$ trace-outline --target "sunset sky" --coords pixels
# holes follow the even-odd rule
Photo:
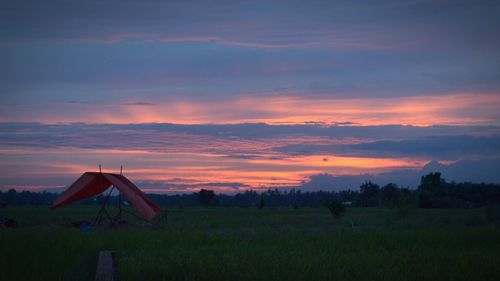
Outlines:
[[[124,165],[124,174],[148,192],[192,192],[205,187],[227,193],[272,188],[314,190],[356,189],[364,180],[415,187],[423,173],[440,170],[448,180],[500,183],[500,2],[448,0],[356,1],[29,1],[3,1],[0,7],[0,190],[60,190],[72,183],[83,171],[97,171],[100,163],[106,172],[117,172]]]

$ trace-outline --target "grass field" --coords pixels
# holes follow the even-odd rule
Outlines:
[[[97,229],[91,232],[81,232],[77,229],[61,226],[65,222],[78,219],[91,219],[96,211],[96,207],[72,207],[56,211],[32,207],[9,207],[0,210],[0,216],[13,218],[20,223],[20,229],[0,229],[0,280],[93,280],[98,252],[104,249],[114,250],[119,273],[121,280],[382,280],[500,280],[500,223],[486,219],[484,209],[414,209],[405,217],[390,209],[349,209],[342,220],[333,219],[326,208],[289,208],[172,208],[168,210],[168,225],[164,228],[155,230],[138,226],[131,226],[120,229]]]

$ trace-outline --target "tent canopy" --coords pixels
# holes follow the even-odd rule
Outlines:
[[[136,186],[132,182],[122,175],[110,173],[90,172],[86,172],[79,178],[64,192],[53,202],[52,209],[56,209],[72,203],[73,202],[94,196],[107,190],[111,185],[115,186],[128,201],[142,214],[144,218],[150,221],[154,219],[154,217],[160,213],[161,209]]]

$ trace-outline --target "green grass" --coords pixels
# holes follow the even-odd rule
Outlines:
[[[101,229],[88,233],[59,225],[75,219],[92,218],[96,211],[95,207],[75,207],[51,212],[45,208],[21,207],[0,208],[0,215],[18,220],[22,227],[15,230],[0,230],[0,280],[93,280],[98,252],[104,249],[114,250],[121,280],[386,280],[500,280],[500,228],[498,223],[486,220],[484,209],[413,210],[405,218],[392,209],[347,209],[347,215],[341,220],[333,219],[326,208],[302,208],[297,210],[284,208],[196,208],[170,209],[166,229],[156,230],[135,226],[119,229]],[[351,229],[350,220],[356,226]]]

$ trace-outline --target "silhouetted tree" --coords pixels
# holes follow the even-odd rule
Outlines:
[[[264,194],[261,194],[259,202],[259,208],[261,209],[265,207],[265,205]]]
[[[363,207],[372,207],[379,206],[380,204],[380,189],[379,185],[375,184],[370,181],[363,183],[360,187],[360,193],[358,197],[359,205]]]
[[[6,194],[5,197],[6,201],[11,203],[12,204],[16,204],[18,200],[17,199],[17,193],[15,189],[9,189]]]
[[[435,193],[441,191],[445,183],[444,179],[441,178],[441,173],[437,172],[435,173],[430,173],[421,177],[421,182],[419,186],[420,189],[422,189],[430,191]]]
[[[391,208],[396,208],[399,204],[399,189],[396,184],[390,183],[381,188],[382,202],[383,206]]]
[[[395,188],[397,188],[398,208],[401,214],[407,214],[409,210],[418,206],[425,207],[446,207],[465,208],[491,206],[500,206],[500,185],[494,184],[462,182],[463,183],[446,182],[439,173],[432,173],[421,177],[421,183],[417,190],[387,185],[382,188],[372,182],[366,182],[360,187],[360,191],[309,191],[303,192],[299,189],[286,192],[276,189],[270,189],[260,194],[254,191],[249,190],[233,195],[220,194],[216,196],[214,192],[209,190],[186,194],[147,194],[151,199],[162,206],[186,206],[207,205],[246,206],[262,206],[261,198],[264,198],[264,206],[292,206],[296,208],[306,206],[314,207],[323,206],[325,199],[330,198],[340,201],[351,201],[354,206],[363,207],[386,206],[393,206],[395,202]],[[0,191],[0,200],[11,206],[22,205],[50,205],[61,194],[48,192],[17,191],[12,189],[7,191]],[[98,205],[105,196],[101,195],[76,202],[74,204],[87,205]],[[117,196],[110,196],[110,202],[117,202]]]
[[[213,190],[201,189],[199,193],[198,194],[198,202],[202,205],[215,205],[218,203],[216,194],[215,193]]]
[[[419,192],[419,205],[421,208],[444,207],[449,207],[450,204],[448,203],[445,192],[445,187],[446,183],[441,177],[441,173],[435,172],[437,173],[430,173],[421,177],[421,182],[418,188]]]

